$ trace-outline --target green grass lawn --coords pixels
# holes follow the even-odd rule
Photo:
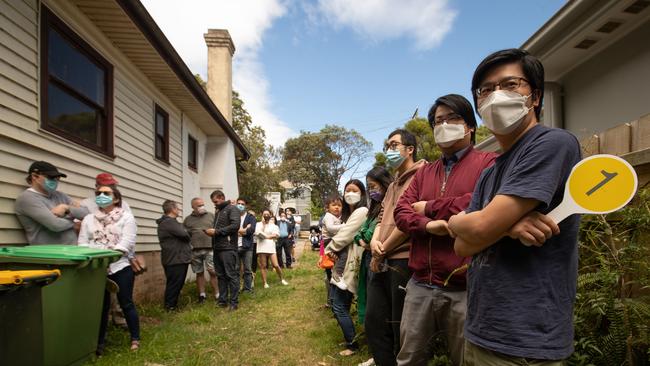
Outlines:
[[[216,307],[214,300],[202,304],[196,303],[196,288],[194,284],[186,285],[181,296],[179,313],[166,313],[160,304],[142,304],[138,307],[141,323],[141,347],[136,353],[129,350],[128,331],[113,327],[109,330],[107,347],[103,356],[88,363],[98,365],[321,365],[355,365],[369,358],[365,341],[361,335],[362,350],[352,357],[342,357],[337,354],[343,348],[338,344],[344,341],[342,333],[330,310],[321,307],[325,302],[325,288],[323,280],[324,272],[316,267],[317,253],[306,248],[295,269],[284,271],[290,286],[281,286],[275,273],[269,275],[270,289],[263,289],[259,272],[255,281],[255,294],[240,296],[240,306],[238,311],[232,312]]]

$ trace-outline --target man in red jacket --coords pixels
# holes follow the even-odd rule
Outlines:
[[[462,365],[463,345],[463,327],[466,310],[466,280],[464,271],[453,272],[469,262],[469,258],[459,257],[454,253],[454,242],[447,230],[447,219],[468,207],[475,185],[483,170],[493,164],[496,154],[478,151],[473,148],[477,124],[470,101],[459,95],[451,94],[437,99],[428,114],[428,120],[434,130],[434,137],[443,154],[440,159],[426,165],[417,172],[409,187],[400,198],[395,209],[395,218],[397,226],[401,231],[410,233],[411,239],[409,266],[413,274],[407,285],[407,291],[400,330],[401,347],[397,359],[397,365],[426,365],[431,355],[429,347],[431,339],[440,333],[446,337],[453,365]]]

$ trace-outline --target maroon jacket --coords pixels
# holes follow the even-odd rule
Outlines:
[[[409,257],[409,267],[413,272],[413,278],[419,281],[442,287],[445,281],[453,270],[469,262],[470,258],[465,258],[457,256],[454,251],[454,239],[449,236],[442,236],[432,235],[426,232],[426,223],[432,220],[447,220],[453,215],[465,209],[469,206],[474,188],[483,170],[493,164],[497,154],[479,151],[470,146],[464,154],[453,166],[442,191],[445,174],[445,170],[442,158],[419,169],[408,188],[401,196],[394,211],[395,220],[398,228],[404,232],[411,233],[411,245]],[[464,290],[466,286],[466,276],[464,270],[452,275],[447,287],[454,290]],[[427,201],[425,212],[426,216],[419,215],[412,209],[411,204],[420,201]]]

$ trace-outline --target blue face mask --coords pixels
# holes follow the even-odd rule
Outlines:
[[[47,192],[48,191],[50,193],[55,192],[58,186],[58,180],[54,179],[46,178],[44,182],[44,186]]]
[[[241,204],[237,204],[236,206],[242,213],[245,209],[245,206]]]
[[[99,208],[104,208],[108,206],[109,206],[113,203],[113,199],[112,196],[109,196],[102,193],[96,197],[95,201]]]
[[[385,155],[386,155],[387,161],[387,165],[391,168],[396,168],[400,166],[405,159],[405,157],[401,155],[400,151],[398,150],[388,150]]]

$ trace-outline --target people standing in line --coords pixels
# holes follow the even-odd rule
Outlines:
[[[355,340],[356,331],[350,313],[350,309],[353,298],[357,291],[358,277],[358,264],[364,248],[353,244],[354,237],[364,222],[368,212],[366,191],[362,182],[354,178],[344,185],[344,202],[342,210],[342,220],[345,224],[331,240],[325,249],[325,253],[336,262],[339,258],[339,254],[345,253],[346,258],[344,269],[341,277],[346,286],[346,291],[335,285],[331,287],[332,310],[344,335],[346,348],[339,354],[343,356],[348,356],[356,353],[358,346]]]
[[[411,274],[408,264],[410,245],[409,235],[396,227],[394,216],[395,207],[399,198],[409,186],[416,172],[426,164],[425,160],[417,160],[417,144],[416,137],[406,130],[398,129],[389,134],[384,149],[389,167],[395,170],[395,179],[388,188],[382,202],[382,209],[370,244],[372,255],[370,268],[373,274],[368,287],[367,305],[365,327],[369,348],[377,366],[395,365],[400,346],[400,326],[406,286]]]
[[[127,255],[134,250],[137,234],[137,226],[133,215],[121,208],[122,196],[119,190],[113,186],[98,186],[95,193],[96,203],[99,208],[96,212],[87,215],[82,221],[78,241],[78,245],[118,251],[123,254],[118,260],[109,264],[106,277],[118,285],[117,299],[126,319],[131,339],[131,350],[138,350],[140,343],[140,329],[138,313],[133,300],[133,291],[135,275]],[[103,353],[105,346],[108,321],[108,315],[110,307],[110,294],[106,289],[104,294],[98,341],[96,352],[99,356]]]
[[[331,238],[335,236],[343,225],[341,218],[342,209],[343,205],[343,201],[339,195],[332,195],[327,198],[325,205],[326,212],[321,219],[322,235],[322,243],[320,247],[320,255],[321,257],[325,255],[325,248],[330,243]],[[331,293],[332,268],[325,269],[326,281],[326,288],[327,300],[325,307],[331,306]]]
[[[187,274],[188,266],[191,262],[192,258],[191,236],[177,218],[182,216],[178,203],[170,200],[163,201],[162,207],[164,215],[155,221],[158,225],[157,231],[161,249],[161,260],[166,279],[166,283],[164,297],[164,306],[167,311],[173,311],[177,309],[179,295],[184,285]]]
[[[416,173],[410,185],[401,196],[395,209],[395,219],[399,229],[412,235],[409,266],[413,274],[406,287],[406,293],[400,330],[401,346],[397,359],[397,365],[427,364],[430,355],[427,346],[436,334],[443,334],[446,339],[452,363],[460,366],[463,361],[463,327],[466,310],[466,282],[465,271],[455,271],[468,263],[470,259],[454,254],[453,241],[447,230],[447,219],[467,208],[475,185],[482,171],[493,164],[497,154],[475,150],[473,146],[477,125],[470,102],[460,95],[450,94],[438,98],[429,110],[428,119],[433,131],[435,140],[443,155],[439,159],[424,166]]]
[[[225,198],[225,194],[219,190],[213,191],[210,197],[215,206],[216,211],[214,224],[212,228],[205,230],[206,234],[212,237],[212,243],[214,254],[214,263],[218,278],[219,292],[218,307],[229,307],[230,312],[238,309],[238,298],[240,286],[238,264],[239,262],[237,253],[238,247],[238,232],[240,225],[240,211]]]
[[[24,229],[28,243],[32,245],[53,244],[76,244],[78,238],[74,226],[74,219],[82,220],[89,212],[85,207],[80,207],[66,194],[57,190],[60,178],[67,178],[66,174],[62,173],[53,165],[44,161],[38,161],[31,164],[28,170],[26,180],[30,187],[23,192],[16,198],[15,205],[16,216]]]
[[[288,281],[284,280],[282,270],[278,262],[277,257],[275,240],[279,237],[280,230],[272,221],[272,215],[270,210],[266,209],[262,211],[262,220],[256,224],[255,232],[254,234],[257,238],[257,253],[259,261],[259,268],[261,272],[264,289],[271,287],[267,283],[267,262],[270,258],[271,263],[277,274],[282,285],[288,285]]]
[[[276,251],[278,263],[281,268],[291,269],[292,263],[291,251],[293,239],[293,233],[295,224],[292,220],[288,219],[285,211],[280,211],[278,220],[276,225],[279,227],[279,236],[276,243]],[[282,257],[283,251],[285,256],[284,261]]]
[[[536,365],[560,365],[573,353],[573,305],[577,284],[579,215],[571,215],[558,225],[546,215],[563,201],[565,184],[572,169],[581,159],[580,145],[574,135],[564,130],[539,125],[544,91],[544,68],[540,61],[525,50],[507,49],[490,54],[477,67],[472,80],[472,90],[476,109],[485,124],[493,133],[503,152],[494,165],[484,172],[476,186],[469,209],[449,218],[449,230],[456,236],[455,249],[460,256],[473,256],[468,273],[468,306],[465,328],[465,365],[519,365],[521,359],[534,359]]]
[[[191,267],[196,276],[197,287],[199,292],[198,302],[203,303],[207,299],[206,288],[205,271],[208,271],[209,279],[216,301],[219,297],[219,292],[216,271],[215,273],[213,258],[212,241],[211,237],[206,234],[204,230],[211,228],[214,222],[214,215],[205,208],[205,204],[203,198],[195,197],[191,201],[192,212],[184,220],[183,225],[190,235],[192,250]]]
[[[367,218],[354,238],[354,243],[364,248],[360,263],[358,288],[357,293],[357,311],[360,324],[364,324],[366,313],[368,284],[372,275],[369,267],[371,256],[370,245],[381,209],[381,202],[387,190],[393,179],[389,171],[383,167],[375,167],[366,174],[366,184],[368,191],[369,205]]]
[[[120,183],[109,173],[104,172],[96,175],[95,182],[95,190],[100,186],[111,186],[117,187]],[[95,196],[90,197],[86,198],[80,202],[80,207],[86,207],[89,213],[93,213],[97,211],[98,207],[95,201]],[[126,211],[131,212],[131,208],[126,200],[123,200],[121,208]]]
[[[246,210],[246,200],[240,197],[237,200],[236,206],[240,212],[240,226],[238,232],[238,249],[239,267],[243,277],[243,286],[242,291],[250,293],[253,291],[253,276],[252,271],[253,249],[253,238],[256,227],[256,220],[254,216],[249,214]]]

